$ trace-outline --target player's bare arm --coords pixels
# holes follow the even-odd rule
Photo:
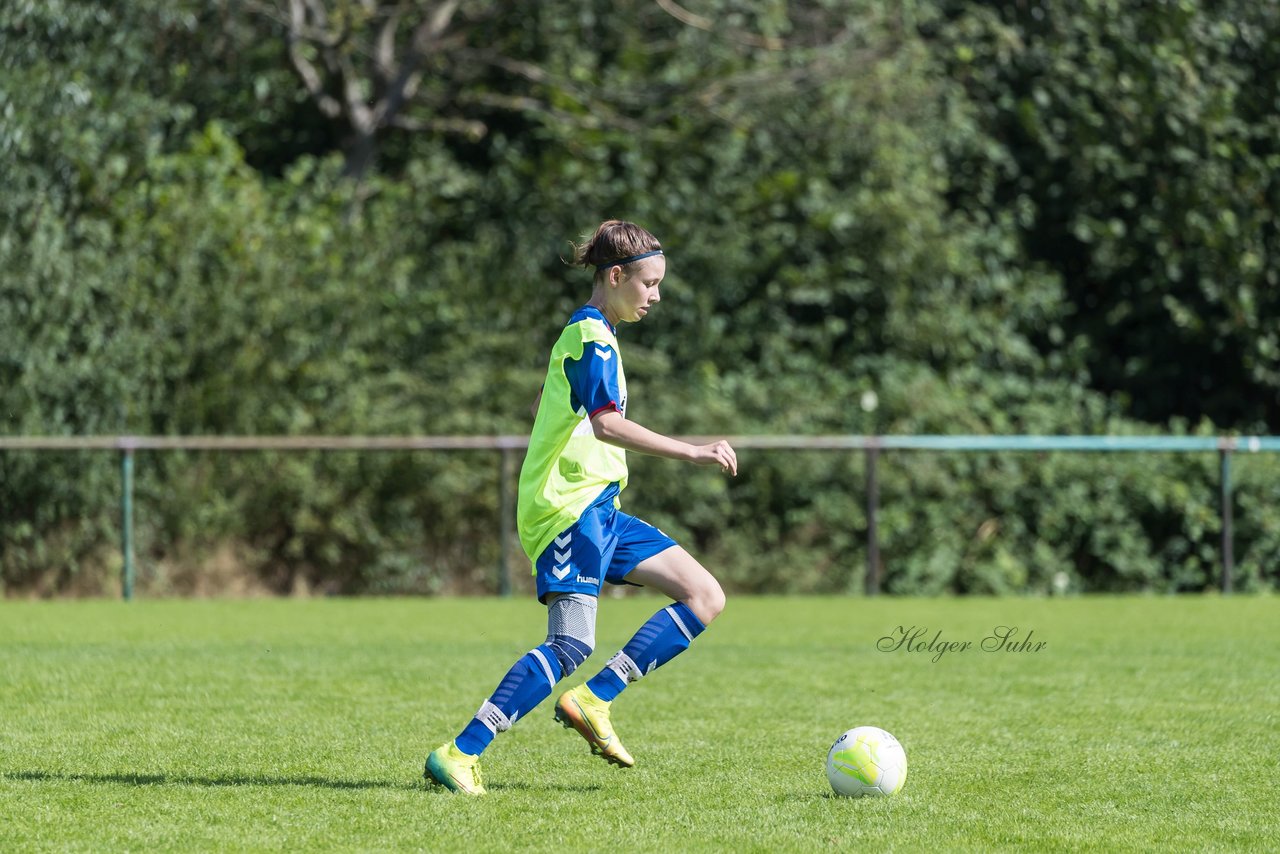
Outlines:
[[[603,411],[592,419],[593,434],[601,441],[628,450],[703,465],[719,465],[724,472],[736,476],[737,470],[736,452],[727,441],[723,440],[704,445],[695,445],[658,433],[625,418],[618,411]]]

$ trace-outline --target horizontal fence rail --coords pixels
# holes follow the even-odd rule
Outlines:
[[[1047,451],[1280,452],[1280,436],[1204,437],[1135,436],[1097,436],[891,435],[881,436],[837,435],[806,436],[792,435],[763,435],[729,436],[681,436],[684,441],[703,442],[725,439],[738,448],[790,450],[876,450],[1002,451]],[[121,436],[40,436],[0,437],[0,451],[11,450],[176,450],[231,451],[381,450],[394,451],[427,450],[525,450],[529,443],[526,435],[462,436]]]
[[[877,595],[881,581],[877,519],[879,502],[878,457],[884,451],[999,452],[1218,452],[1220,459],[1220,508],[1222,527],[1221,590],[1230,593],[1234,568],[1231,460],[1233,453],[1280,453],[1280,436],[1198,437],[1173,436],[933,435],[825,435],[819,436],[759,435],[751,436],[684,436],[683,440],[699,444],[725,438],[738,450],[823,451],[860,451],[866,454],[867,538],[868,544],[866,594]],[[132,599],[135,574],[133,548],[133,480],[134,454],[139,451],[204,451],[227,452],[300,451],[492,451],[500,453],[501,563],[499,570],[499,593],[511,595],[511,570],[508,557],[514,542],[515,453],[529,447],[526,435],[461,436],[118,436],[0,436],[0,451],[114,451],[121,455],[122,493],[122,595],[126,601]]]

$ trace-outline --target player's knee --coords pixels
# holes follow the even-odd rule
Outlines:
[[[593,652],[593,647],[583,640],[566,635],[556,635],[546,641],[546,645],[552,650],[562,670],[562,677],[566,677],[572,674]]]
[[[706,607],[709,613],[709,618],[707,622],[716,618],[722,613],[726,605],[726,597],[724,592],[720,585],[716,583],[711,591],[709,591]]]
[[[554,654],[562,671],[562,676],[568,676],[590,656],[594,648],[595,634],[594,630],[597,601],[595,597],[584,594],[556,594],[549,600],[548,634],[545,644]]]
[[[692,594],[686,604],[704,625],[708,625],[723,612],[726,602],[726,598],[723,590],[717,581],[709,575],[707,581],[699,586]]]

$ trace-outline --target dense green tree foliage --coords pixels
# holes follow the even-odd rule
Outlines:
[[[990,134],[1004,142],[1008,166],[992,188],[995,200],[1020,212],[1020,239],[1029,259],[1044,263],[1060,275],[1072,309],[1065,328],[1089,340],[1086,359],[1093,388],[1118,394],[1127,412],[1151,422],[1178,416],[1259,430],[1280,420],[1280,268],[1279,185],[1274,177],[1280,167],[1280,18],[1273,4],[1173,2],[1142,4],[1091,2],[1082,4],[1000,3],[973,14],[965,4],[952,4],[963,17],[961,26],[935,28],[951,77],[963,81]],[[958,184],[959,205],[989,189]]]
[[[1251,3],[832,2],[476,3],[343,0],[141,0],[125,4],[16,1],[0,10],[0,427],[6,435],[161,434],[490,434],[526,432],[546,352],[565,316],[589,295],[589,275],[564,265],[572,241],[611,215],[642,221],[663,240],[671,260],[660,311],[623,332],[635,419],[673,433],[1274,433],[1280,413],[1280,186],[1280,9]],[[479,454],[145,454],[139,457],[139,561],[151,590],[213,589],[221,564],[241,566],[268,589],[397,592],[491,588],[499,559],[497,458]],[[1060,578],[1076,589],[1199,590],[1212,582],[1218,557],[1217,462],[1208,458],[895,454],[882,459],[884,587],[894,592],[1045,592]],[[630,507],[686,542],[737,590],[859,590],[866,558],[862,459],[814,453],[749,452],[737,480],[634,456]],[[90,589],[118,566],[116,461],[104,454],[0,453],[0,578],[13,591]],[[1252,458],[1239,472],[1238,558],[1246,585],[1273,584],[1280,546],[1274,464]]]

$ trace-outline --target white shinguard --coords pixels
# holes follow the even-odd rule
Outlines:
[[[606,667],[611,670],[625,683],[630,683],[639,680],[644,674],[634,660],[623,651],[619,651],[606,663]]]
[[[486,700],[475,715],[475,719],[479,721],[495,735],[510,729],[513,723],[499,708],[488,700]]]

